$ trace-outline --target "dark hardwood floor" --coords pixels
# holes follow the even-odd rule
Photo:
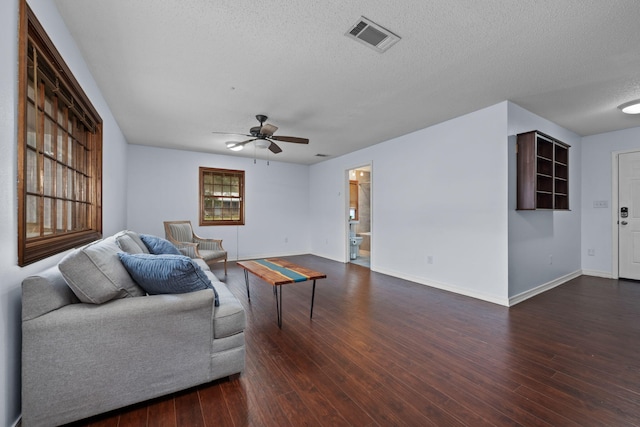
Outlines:
[[[640,426],[640,283],[583,276],[511,308],[503,307],[372,272],[361,266],[336,262],[313,256],[287,257],[304,266],[327,273],[328,278],[317,283],[313,321],[308,318],[312,283],[286,285],[283,295],[283,328],[277,328],[275,303],[271,286],[250,276],[252,304],[247,303],[243,272],[231,262],[226,282],[246,307],[248,324],[246,331],[247,362],[245,372],[237,378],[221,380],[78,423],[83,426],[190,426],[424,426],[543,425],[566,426]]]

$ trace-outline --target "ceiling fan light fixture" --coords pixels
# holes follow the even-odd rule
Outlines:
[[[640,99],[632,101],[619,105],[618,107],[623,113],[630,114],[640,114]]]
[[[234,151],[240,151],[245,147],[237,142],[231,141],[230,141],[226,143],[226,147],[231,150]]]
[[[269,147],[271,144],[271,142],[267,140],[262,138],[259,138],[255,140],[255,146],[258,148],[264,149]]]
[[[252,138],[244,141],[227,141],[225,144],[227,149],[234,151],[241,151],[249,143],[254,142],[254,148],[267,149],[274,154],[282,153],[282,150],[275,141],[279,141],[298,144],[309,144],[309,139],[291,136],[275,136],[274,132],[278,130],[278,127],[264,122],[269,118],[265,115],[260,114],[255,116],[261,125],[251,127],[248,134],[220,132],[212,132],[220,134],[243,135]]]

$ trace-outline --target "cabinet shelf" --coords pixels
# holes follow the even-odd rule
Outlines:
[[[569,210],[569,205],[569,163],[568,150],[570,146],[556,139],[537,131],[531,131],[517,135],[517,210]]]

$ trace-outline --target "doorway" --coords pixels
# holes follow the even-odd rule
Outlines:
[[[618,277],[636,280],[640,280],[640,152],[618,153],[618,186],[616,219],[618,242]]]
[[[348,170],[348,186],[349,190],[347,193],[348,219],[347,238],[349,262],[370,268],[371,262],[371,186],[372,177],[371,174],[372,171],[371,164],[353,168]]]

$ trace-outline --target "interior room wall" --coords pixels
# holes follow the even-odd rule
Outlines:
[[[509,297],[515,301],[547,286],[552,286],[565,278],[580,273],[581,223],[581,137],[510,102],[508,111],[509,123],[508,134],[509,182]],[[516,211],[516,134],[532,130],[538,130],[569,144],[569,185],[570,211]]]
[[[3,154],[0,158],[0,246],[0,277],[2,277],[0,289],[0,376],[3,380],[0,402],[0,425],[12,426],[20,415],[21,301],[20,283],[24,278],[57,263],[64,254],[57,255],[22,268],[17,266],[17,194],[16,187],[17,165],[17,86],[18,0],[0,1],[0,55],[3,59],[0,63],[0,149]],[[125,227],[126,219],[126,142],[109,109],[94,81],[73,39],[66,28],[53,2],[28,1],[32,9],[104,121],[103,177],[103,230],[107,235]]]
[[[231,260],[309,253],[309,171],[308,166],[270,160],[269,164],[259,158],[254,165],[254,160],[249,158],[164,149],[130,144],[129,151],[127,227],[138,232],[164,236],[163,222],[169,220],[190,220],[197,234],[203,237],[221,238]],[[245,170],[245,226],[199,226],[199,166],[240,170]]]
[[[17,235],[16,188],[16,159],[17,153],[15,144],[17,128],[15,109],[17,104],[17,29],[18,1],[0,1],[0,54],[2,58],[15,58],[15,61],[6,60],[0,61],[0,149],[4,154],[0,159],[0,238],[0,307],[0,339],[0,376],[3,380],[0,402],[0,425],[11,426],[20,414],[20,335],[20,283],[25,273],[17,267],[17,245],[15,236]]]
[[[162,220],[185,218],[197,222],[197,168],[203,165],[247,170],[247,227],[196,227],[199,233],[223,238],[232,259],[311,252],[341,262],[348,260],[347,221],[344,192],[348,190],[345,170],[372,163],[374,184],[372,188],[373,246],[372,269],[381,272],[506,305],[508,299],[580,269],[611,274],[611,209],[593,209],[593,200],[611,200],[611,152],[640,148],[640,127],[582,138],[507,102],[502,103],[311,167],[274,162],[269,165],[243,158],[128,146],[52,1],[28,1],[104,121],[103,182],[103,229],[107,236],[125,227],[163,236]],[[0,401],[0,425],[14,425],[20,413],[20,284],[23,278],[57,263],[63,254],[21,268],[17,266],[16,146],[17,124],[17,32],[18,0],[0,1],[0,100],[0,238],[0,375],[3,386]],[[536,128],[571,144],[571,212],[515,212],[514,134]],[[595,248],[595,256],[587,256],[586,248]],[[548,266],[548,255],[553,254],[553,264]],[[399,218],[399,206],[405,214]]]
[[[612,205],[612,153],[626,151],[640,151],[640,126],[628,129],[585,137],[582,140],[582,163],[583,167],[582,178],[582,244],[581,259],[583,271],[588,274],[606,277],[611,277],[613,271],[612,256],[612,223],[617,214],[613,211],[617,208]],[[594,208],[594,201],[607,201],[608,208]],[[638,121],[636,117],[629,116],[630,123]],[[588,255],[588,249],[593,249],[594,255]]]
[[[314,254],[343,262],[347,261],[347,212],[344,195],[348,185],[345,171],[364,164],[372,164],[372,228],[371,269],[376,271],[506,305],[507,301],[507,102],[503,103],[333,159],[312,165],[310,169],[311,233],[311,247]]]

